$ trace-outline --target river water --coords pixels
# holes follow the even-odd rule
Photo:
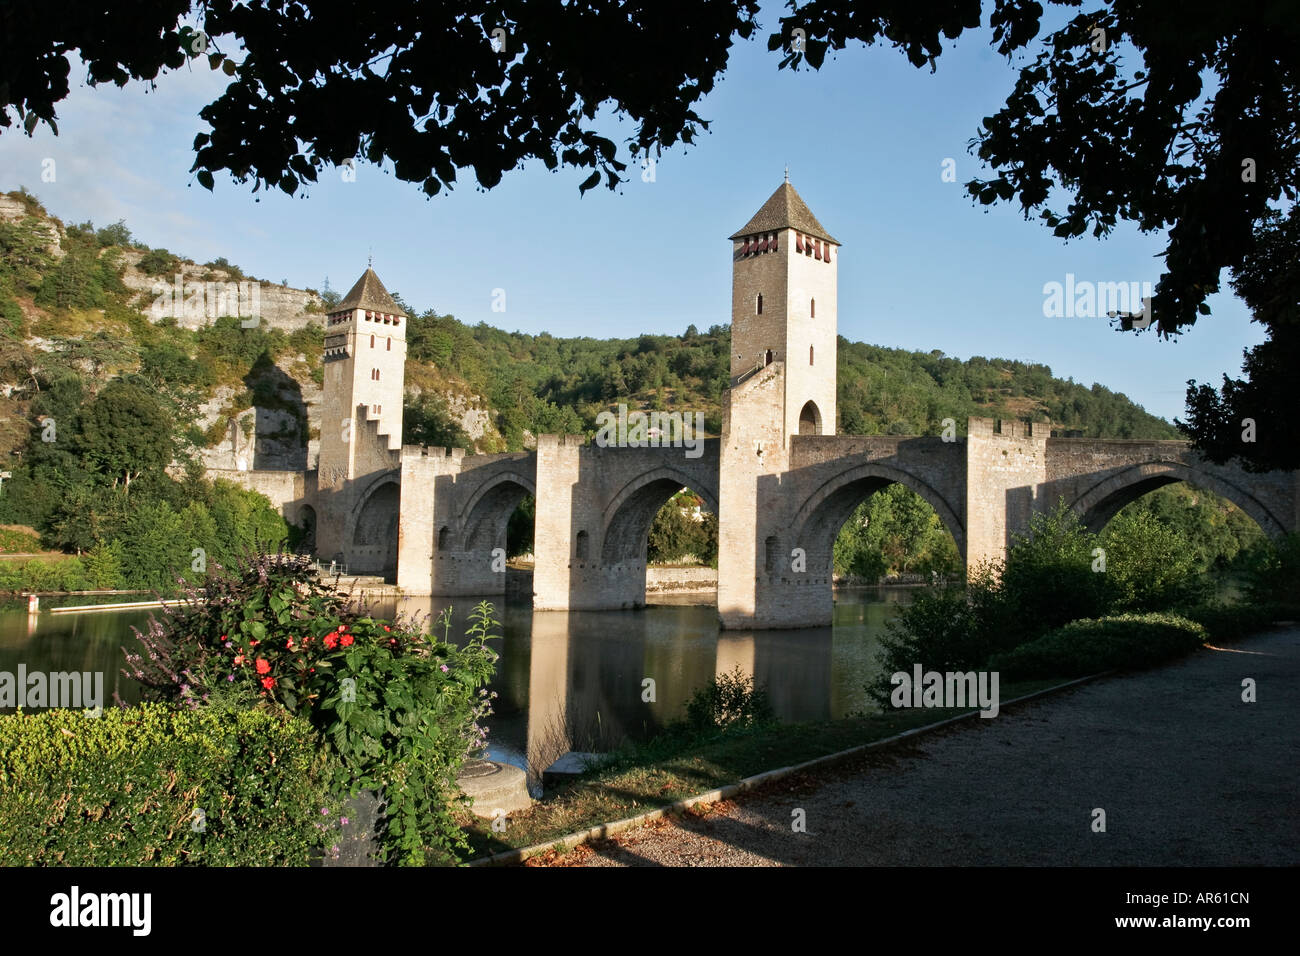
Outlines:
[[[534,776],[566,751],[605,751],[626,737],[645,739],[684,713],[692,694],[716,676],[739,670],[765,687],[778,718],[790,722],[838,718],[870,707],[864,687],[876,672],[876,653],[887,623],[913,592],[905,587],[837,591],[832,627],[775,631],[721,631],[714,606],[669,601],[636,611],[534,612],[529,604],[493,599],[504,638],[489,643],[502,654],[492,688],[498,695],[489,725],[491,758],[529,768]],[[139,699],[138,686],[121,675],[123,645],[136,646],[131,626],[143,627],[151,612],[136,610],[29,616],[23,606],[0,609],[0,671],[79,671],[102,672],[108,705],[115,690],[128,704]],[[477,598],[394,598],[372,607],[375,614],[435,615],[449,605],[453,607],[452,639],[463,636],[466,616]],[[46,605],[70,603],[46,598]]]

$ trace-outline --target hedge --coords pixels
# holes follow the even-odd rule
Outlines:
[[[267,708],[223,714],[208,710],[177,710],[159,703],[126,709],[105,709],[98,718],[70,709],[0,716],[0,865],[138,866],[187,864],[244,866],[307,865],[316,857],[336,814],[325,794],[330,759],[307,722]]]
[[[1121,615],[1075,621],[1049,632],[1036,640],[990,658],[988,668],[999,672],[1005,681],[1078,676],[1110,670],[1150,666],[1185,654],[1204,644],[1209,637],[1205,627],[1187,618],[1165,613]]]

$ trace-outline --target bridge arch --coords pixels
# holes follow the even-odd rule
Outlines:
[[[635,477],[624,485],[605,509],[602,518],[601,561],[607,565],[628,562],[644,562],[647,536],[656,515],[665,503],[682,488],[689,488],[704,500],[706,509],[716,514],[718,510],[717,489],[671,466],[660,466]]]
[[[481,551],[486,554],[496,547],[505,547],[507,526],[511,516],[525,497],[536,493],[534,482],[527,476],[514,471],[502,471],[483,483],[470,497],[463,512],[462,527],[463,550],[467,552]]]
[[[955,541],[958,551],[964,561],[966,554],[965,528],[957,510],[941,495],[925,482],[908,473],[887,465],[872,462],[851,467],[829,479],[809,495],[791,523],[788,540],[781,542],[780,553],[786,555],[795,547],[803,548],[807,556],[807,569],[822,571],[829,577],[832,571],[833,546],[840,529],[853,511],[864,499],[893,483],[901,484],[917,494],[930,504]]]
[[[359,497],[350,529],[351,544],[349,570],[354,573],[391,575],[396,573],[398,548],[400,505],[400,481],[397,476],[385,475],[375,481],[363,496]]]
[[[1278,537],[1285,533],[1287,526],[1253,495],[1228,481],[1209,472],[1181,462],[1165,460],[1138,464],[1125,468],[1098,482],[1073,501],[1070,506],[1089,530],[1098,534],[1123,507],[1156,488],[1181,481],[1207,489],[1230,501],[1253,519],[1269,537]]]

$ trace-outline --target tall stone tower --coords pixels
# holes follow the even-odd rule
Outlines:
[[[347,555],[348,536],[360,478],[389,466],[384,453],[389,449],[400,453],[402,426],[407,314],[393,299],[373,270],[368,268],[326,319],[320,447],[317,474],[318,521],[317,553],[324,561]]]
[[[768,613],[764,603],[781,599],[771,587],[789,561],[786,546],[773,536],[756,537],[756,529],[768,527],[765,517],[781,510],[782,479],[791,471],[795,437],[836,434],[837,298],[838,245],[786,180],[742,229],[732,235],[733,280],[731,386],[723,396],[723,429],[719,478],[719,539],[718,610],[723,627],[744,628]]]
[[[782,440],[786,445],[793,434],[835,434],[836,428],[837,297],[838,245],[786,179],[744,227],[730,237],[733,244],[733,278],[731,374],[733,381],[775,362],[784,365]]]

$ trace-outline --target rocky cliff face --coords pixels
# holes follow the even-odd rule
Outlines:
[[[312,323],[323,325],[323,305],[318,295],[312,292],[252,279],[234,277],[228,271],[182,260],[172,272],[158,276],[148,276],[138,268],[144,252],[132,249],[124,253],[123,283],[136,294],[135,304],[152,321],[157,322],[166,317],[174,317],[180,326],[193,329],[211,324],[220,316],[233,315],[251,323],[257,322],[289,332]]]
[[[206,432],[224,421],[219,440],[199,452],[205,468],[224,471],[269,470],[301,471],[315,467],[319,451],[321,388],[314,382],[306,354],[282,355],[273,368],[258,374],[260,400],[247,406],[252,380],[245,379],[244,386],[219,386],[200,407],[196,424]],[[221,316],[236,316],[251,327],[258,325],[291,333],[308,326],[324,326],[324,305],[316,292],[248,278],[230,270],[176,258],[170,268],[157,275],[147,274],[140,266],[149,249],[126,248],[121,253],[122,282],[132,294],[131,304],[154,323],[173,317],[179,326],[194,330],[213,323]],[[481,397],[451,388],[439,389],[450,417],[474,442],[499,440],[491,412]],[[61,259],[65,226],[55,217],[37,215],[49,235],[49,252]],[[24,200],[0,193],[0,220],[20,220],[32,214]],[[28,298],[18,302],[31,330],[44,328],[46,316]],[[24,344],[44,352],[54,347],[48,339],[33,333]],[[18,385],[0,382],[0,395],[7,396]],[[20,442],[27,429],[16,430],[13,442]],[[407,392],[418,395],[420,387],[408,384]]]

